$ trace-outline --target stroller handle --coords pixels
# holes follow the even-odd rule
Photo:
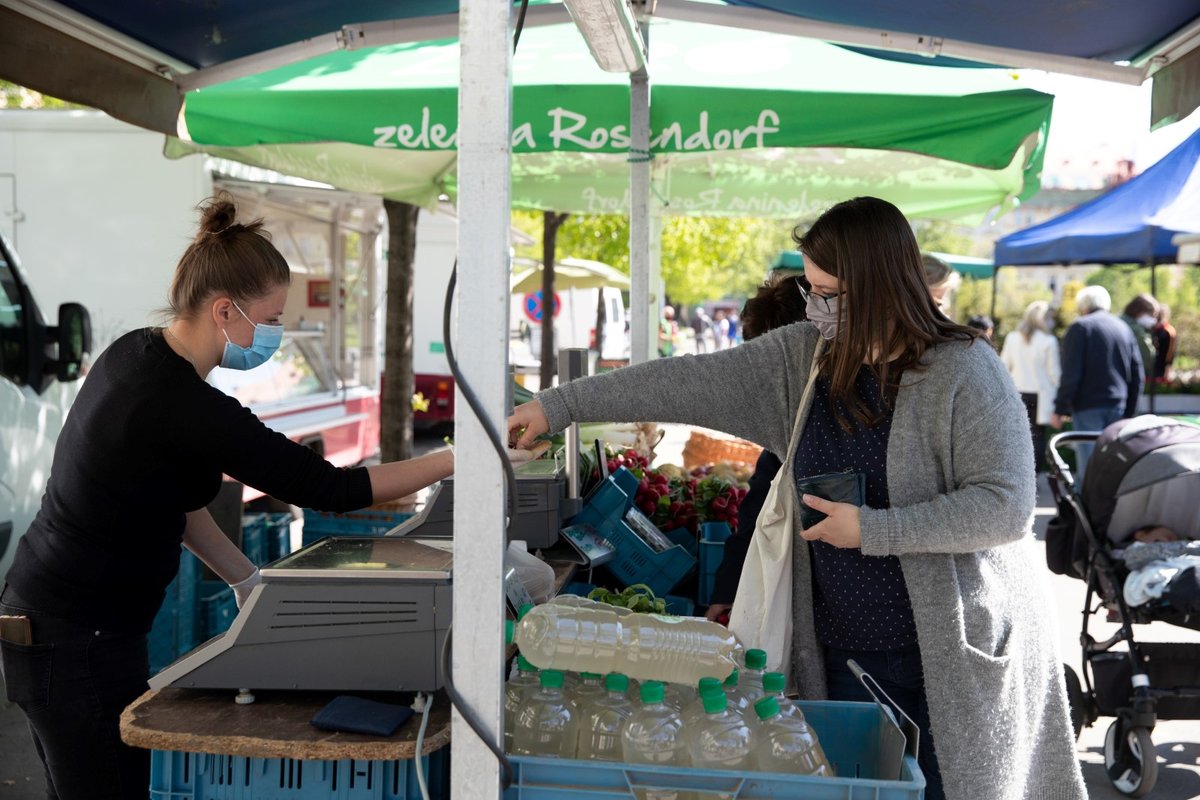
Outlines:
[[[1055,473],[1066,481],[1067,485],[1073,488],[1074,484],[1073,475],[1059,451],[1060,446],[1077,442],[1095,442],[1101,435],[1102,431],[1069,431],[1054,435],[1051,439],[1047,448]]]

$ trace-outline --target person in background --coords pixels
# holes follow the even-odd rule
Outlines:
[[[1169,306],[1162,302],[1159,306],[1157,322],[1151,331],[1155,354],[1154,359],[1154,367],[1151,375],[1157,382],[1168,382],[1173,380],[1173,363],[1175,358],[1177,342],[1177,332],[1170,322],[1171,314]]]
[[[288,264],[262,229],[262,220],[238,223],[234,203],[224,194],[204,204],[198,232],[179,260],[169,291],[169,322],[163,327],[137,329],[118,338],[96,359],[62,428],[39,513],[20,542],[0,598],[0,614],[28,618],[33,644],[0,641],[0,659],[9,698],[23,710],[46,776],[48,797],[60,800],[146,799],[150,773],[150,752],[122,743],[118,723],[123,709],[148,689],[147,634],[179,565],[181,545],[188,548],[234,589],[239,607],[259,582],[259,571],[217,526],[206,507],[217,494],[224,474],[285,502],[327,511],[344,512],[403,497],[452,473],[454,455],[446,449],[407,461],[341,469],[262,423],[251,411],[204,380],[215,367],[246,371],[270,359],[284,335],[281,322],[291,280]]]
[[[723,309],[717,309],[714,313],[714,325],[716,344],[716,349],[721,350],[728,349],[731,344],[729,336],[730,330],[730,323],[727,317],[727,312]]]
[[[658,352],[660,357],[669,357],[674,355],[679,330],[674,308],[669,305],[665,305],[660,320],[658,340]]]
[[[702,306],[696,306],[692,312],[691,322],[694,333],[697,353],[704,353],[712,349],[713,342],[712,337],[712,320]]]
[[[979,330],[988,341],[992,340],[994,332],[994,323],[990,316],[981,314],[977,314],[970,317],[967,321],[966,326]]]
[[[1034,466],[1036,471],[1042,471],[1046,448],[1045,426],[1051,422],[1055,399],[1061,375],[1061,370],[1058,341],[1049,332],[1050,305],[1044,301],[1034,301],[1028,305],[1016,330],[1006,334],[1001,352],[1001,359],[1011,376],[1025,406],[1029,421],[1034,451]]]
[[[922,255],[922,261],[927,285],[940,311],[950,319],[951,314],[953,294],[961,284],[961,276],[946,261],[927,253]]]
[[[1144,380],[1144,367],[1138,344],[1129,325],[1110,313],[1111,299],[1107,290],[1100,286],[1085,286],[1075,297],[1079,318],[1068,328],[1063,341],[1061,378],[1050,425],[1059,430],[1065,419],[1071,418],[1074,429],[1081,431],[1101,431],[1114,421],[1135,415]],[[1082,488],[1087,462],[1095,445],[1076,443],[1076,487]]]
[[[807,492],[793,500],[827,516],[807,529],[794,514],[792,652],[784,659],[803,698],[870,701],[847,662],[853,658],[917,723],[926,799],[1082,800],[1086,794],[1075,749],[1054,622],[1046,620],[1047,580],[1031,529],[1036,491],[1027,421],[1022,403],[993,347],[977,342],[978,332],[945,319],[929,294],[913,229],[894,204],[864,196],[836,204],[796,237],[811,290],[805,303],[809,321],[778,328],[732,350],[684,359],[660,359],[550,388],[514,410],[507,428],[519,445],[578,421],[656,421],[702,425],[753,441],[776,453],[787,453],[794,424],[801,430],[794,460],[784,465],[793,491],[808,477],[852,470],[867,484],[862,505],[832,502]],[[800,406],[810,377],[814,380],[811,403]]]
[[[757,519],[767,495],[771,483],[781,466],[780,458],[769,450],[763,450],[756,462],[746,495],[739,506],[736,528],[725,544],[723,558],[716,572],[711,601],[705,616],[711,620],[725,620],[736,595],[742,569],[756,526]],[[787,275],[771,272],[754,297],[747,300],[741,315],[745,341],[750,341],[773,329],[807,319],[806,301],[810,288],[802,273],[790,268]]]
[[[734,309],[727,314],[728,326],[727,336],[729,341],[729,346],[735,346],[741,343],[743,339],[739,315]]]
[[[1157,324],[1159,304],[1153,296],[1144,293],[1136,296],[1124,307],[1120,318],[1128,325],[1135,336],[1144,368],[1147,372],[1147,377],[1153,377],[1149,372],[1154,368],[1155,350],[1151,331]]]

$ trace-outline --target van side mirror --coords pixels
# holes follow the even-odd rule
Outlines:
[[[58,325],[51,330],[51,335],[55,337],[58,351],[57,359],[48,364],[49,370],[54,372],[58,380],[62,382],[74,381],[82,376],[84,359],[91,353],[92,337],[90,314],[81,303],[65,303],[60,305],[58,315]]]

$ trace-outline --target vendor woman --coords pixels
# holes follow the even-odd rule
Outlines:
[[[235,205],[224,195],[204,204],[198,233],[178,263],[169,292],[169,322],[165,327],[136,330],[117,339],[94,363],[62,429],[40,511],[19,545],[0,598],[0,614],[28,618],[33,644],[2,641],[2,663],[8,698],[24,711],[38,756],[44,765],[48,797],[63,800],[145,799],[149,784],[149,752],[123,745],[117,725],[122,710],[148,688],[147,633],[178,568],[181,542],[233,588],[240,605],[259,581],[258,570],[218,528],[207,509],[226,475],[283,501],[324,511],[343,512],[402,497],[451,474],[454,456],[446,449],[406,461],[352,469],[336,468],[306,447],[267,427],[239,402],[205,382],[214,366],[247,371],[269,359],[281,343],[283,313],[291,278],[288,265],[262,229],[262,221],[237,222]]]

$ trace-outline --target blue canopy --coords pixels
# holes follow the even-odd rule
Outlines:
[[[1178,249],[1170,241],[1175,234],[1200,232],[1200,133],[1199,129],[1174,150],[1140,175],[1059,216],[1002,238],[995,245],[994,262],[998,265],[1093,263],[1173,263]]]

